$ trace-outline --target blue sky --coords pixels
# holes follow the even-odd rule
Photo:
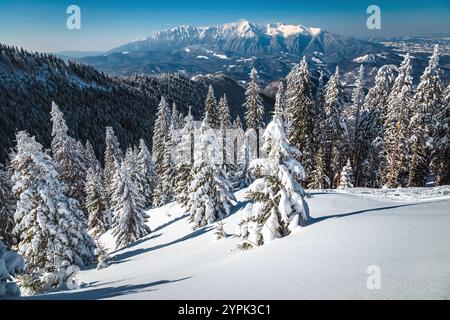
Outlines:
[[[450,32],[450,0],[405,1],[401,0],[394,1],[362,0],[357,1],[299,0],[199,0],[195,1],[185,0],[129,0],[125,1],[109,0],[74,0],[70,1],[30,0],[0,0],[0,42],[20,46],[30,50],[47,51],[75,50],[92,51],[107,50],[138,38],[147,36],[154,31],[183,24],[198,25],[214,25],[244,19],[259,23],[282,22],[321,28],[335,33],[360,37],[370,37],[429,34],[435,32]],[[367,30],[366,25],[366,8],[372,4],[380,5],[382,16],[382,30]],[[66,8],[73,3],[81,7],[81,30],[67,30],[66,25]]]

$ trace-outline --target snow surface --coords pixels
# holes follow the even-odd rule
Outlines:
[[[236,249],[237,239],[230,237],[219,241],[215,241],[214,226],[208,226],[193,232],[187,221],[187,217],[176,203],[171,203],[163,207],[149,211],[150,218],[148,224],[153,230],[149,236],[121,250],[114,251],[114,240],[109,232],[104,235],[101,240],[111,251],[112,260],[109,268],[98,271],[94,269],[81,271],[80,278],[86,285],[78,290],[33,297],[37,299],[414,299],[450,299],[450,208],[449,187],[429,189],[376,190],[368,189],[348,189],[341,192],[312,190],[308,202],[313,219],[312,224],[305,228],[299,228],[290,236],[276,240],[257,249],[243,252]],[[245,189],[235,193],[239,203],[225,221],[224,230],[231,236],[240,220],[245,206]],[[381,271],[381,290],[368,290],[367,285],[368,276],[367,271],[370,266],[378,266]],[[390,200],[396,192],[401,195],[401,201]]]

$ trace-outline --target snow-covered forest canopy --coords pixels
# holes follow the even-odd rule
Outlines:
[[[241,202],[234,193],[247,186],[243,219],[235,225],[240,250],[255,249],[277,239],[289,236],[298,229],[307,228],[312,222],[308,199],[308,189],[387,188],[444,186],[450,184],[450,87],[442,79],[437,45],[418,83],[413,83],[411,57],[408,52],[399,66],[385,65],[377,70],[374,79],[369,79],[363,63],[351,86],[345,86],[338,65],[327,81],[322,73],[316,82],[306,57],[294,65],[285,79],[279,80],[273,107],[267,107],[272,100],[263,94],[257,70],[253,68],[241,93],[241,106],[223,90],[217,92],[211,83],[191,85],[192,80],[179,76],[163,76],[156,78],[141,76],[124,79],[113,79],[88,67],[70,62],[66,64],[52,56],[31,54],[24,51],[1,46],[0,62],[23,69],[30,64],[45,69],[60,81],[58,74],[69,71],[80,76],[69,81],[88,80],[81,85],[89,90],[87,101],[101,95],[116,101],[111,107],[105,103],[101,122],[73,129],[60,103],[48,102],[51,129],[34,134],[11,127],[19,113],[34,115],[34,110],[2,111],[2,131],[7,133],[1,145],[4,164],[0,168],[0,296],[19,292],[11,278],[20,272],[16,280],[24,292],[33,294],[77,287],[77,274],[80,269],[97,263],[99,269],[108,268],[108,254],[101,244],[102,235],[109,232],[114,239],[115,249],[119,250],[153,233],[148,223],[148,211],[175,202],[183,209],[193,230],[215,225],[217,239],[227,238],[222,222]],[[8,273],[2,269],[2,260],[7,253],[25,261],[26,271],[22,264]],[[5,109],[10,96],[20,89],[1,83],[0,104]],[[82,119],[103,109],[90,110],[78,109],[76,117]],[[55,97],[56,101],[68,102],[72,93],[67,89],[67,97]],[[128,103],[123,105],[114,99],[124,94]],[[40,114],[30,121],[36,127],[43,118]],[[188,105],[176,105],[178,95]],[[176,80],[162,89],[167,78]],[[9,136],[10,130],[16,130],[13,141]],[[125,117],[122,113],[133,113],[132,117]],[[11,142],[15,147],[7,150]],[[83,134],[73,134],[85,130]]]

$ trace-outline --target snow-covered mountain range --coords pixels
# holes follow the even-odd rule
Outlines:
[[[307,55],[309,59],[314,59],[319,65],[332,67],[345,61],[351,61],[360,56],[374,52],[383,52],[382,46],[376,43],[338,35],[329,32],[318,28],[311,28],[300,25],[289,25],[281,23],[269,24],[258,24],[243,20],[218,26],[203,27],[191,26],[181,26],[157,32],[144,39],[139,39],[109,51],[105,54],[95,57],[86,57],[83,61],[109,73],[117,74],[175,72],[184,72],[190,74],[205,74],[219,71],[227,74],[238,80],[244,80],[248,78],[249,71],[253,66],[257,67],[263,80],[269,81],[286,75],[291,68],[293,63],[297,63],[301,56]]]
[[[333,42],[340,44],[348,41],[348,38],[340,37],[331,34],[318,28],[310,28],[300,25],[288,25],[281,23],[262,25],[253,23],[246,20],[239,20],[239,21],[222,25],[209,27],[181,26],[157,32],[145,39],[140,39],[111,50],[109,53],[118,52],[127,52],[151,50],[172,49],[190,46],[201,45],[210,47],[219,50],[228,51],[245,54],[257,54],[278,53],[282,51],[296,53],[300,53],[306,50],[320,50],[327,46]]]
[[[445,69],[450,57],[449,41],[440,39],[415,39],[412,44],[410,39],[394,40],[366,40],[343,36],[318,28],[279,23],[271,24],[258,24],[245,20],[222,25],[201,27],[195,26],[181,26],[156,32],[148,37],[136,40],[113,49],[101,55],[85,57],[81,61],[108,73],[116,75],[128,75],[136,73],[154,74],[179,72],[191,75],[203,75],[220,72],[238,81],[247,81],[251,68],[257,68],[262,81],[267,83],[286,76],[294,64],[305,55],[313,71],[322,70],[329,76],[338,64],[343,72],[356,72],[361,64],[378,68],[385,64],[399,64],[405,51],[413,52],[418,71],[424,68],[430,53],[430,43],[439,43],[442,49],[443,68]],[[420,74],[414,74],[416,79]]]

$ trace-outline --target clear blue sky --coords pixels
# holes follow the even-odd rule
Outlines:
[[[183,24],[198,25],[215,25],[245,19],[258,23],[281,22],[317,27],[340,34],[360,37],[369,36],[373,37],[407,35],[421,35],[436,32],[450,32],[450,0],[428,0],[424,1],[410,0],[383,1],[375,0],[344,1],[314,0],[199,0],[195,1],[185,0],[128,0],[124,1],[110,0],[74,0],[70,1],[30,0],[0,0],[0,42],[21,46],[27,49],[45,51],[77,50],[90,51],[107,50],[138,38],[147,36],[154,31]],[[371,4],[376,4],[380,6],[382,14],[382,30],[367,30],[366,25],[366,8]],[[66,8],[72,4],[77,4],[81,9],[82,17],[82,29],[69,31],[66,27]]]

